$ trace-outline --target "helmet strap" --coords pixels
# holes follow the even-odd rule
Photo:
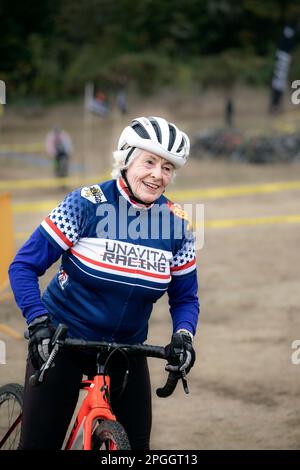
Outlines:
[[[154,202],[154,201],[150,203],[146,203],[140,199],[135,196],[129,183],[126,174],[126,169],[122,169],[120,172],[122,177],[126,184],[127,189],[129,194],[130,199],[139,204],[141,204],[147,207],[151,206]]]
[[[136,148],[137,147],[132,147],[128,153],[126,157],[125,164],[126,166],[128,162],[130,157]]]

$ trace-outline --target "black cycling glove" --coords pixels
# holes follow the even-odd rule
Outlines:
[[[43,364],[49,357],[51,350],[51,339],[55,331],[48,316],[44,315],[36,318],[28,325],[29,337],[29,344],[28,346],[29,356],[33,366],[36,370],[40,369]]]
[[[167,353],[169,357],[168,362],[165,368],[168,371],[179,371],[188,374],[190,370],[193,366],[195,361],[196,355],[194,349],[192,345],[192,338],[188,332],[178,332],[173,334],[171,339],[171,343],[166,346]]]

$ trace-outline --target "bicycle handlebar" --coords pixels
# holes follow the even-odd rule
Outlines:
[[[158,358],[163,359],[168,359],[166,352],[164,347],[144,344],[132,344],[134,345],[102,341],[101,342],[93,341],[89,341],[77,339],[68,338],[63,341],[63,346],[69,348],[82,349],[80,348],[98,351],[108,351],[117,349],[121,349],[130,355],[142,356]]]
[[[130,355],[149,357],[158,358],[168,360],[168,355],[165,347],[145,344],[125,344],[103,341],[89,341],[80,339],[66,338],[68,329],[66,325],[62,324],[59,324],[52,338],[51,344],[53,348],[47,360],[37,372],[30,377],[29,382],[31,386],[38,386],[43,382],[48,371],[54,362],[54,360],[58,352],[61,348],[84,349],[109,352],[113,350],[121,350]],[[177,372],[169,372],[169,373],[165,386],[156,390],[157,395],[164,398],[170,396],[174,391],[180,378],[182,381],[184,390],[187,395],[189,392],[185,374],[179,371]]]

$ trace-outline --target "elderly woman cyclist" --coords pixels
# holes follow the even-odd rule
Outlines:
[[[196,360],[192,342],[196,329],[199,310],[194,242],[185,217],[163,194],[172,179],[174,169],[178,169],[186,163],[189,152],[189,138],[173,124],[160,117],[135,118],[122,132],[114,158],[113,180],[74,190],[46,217],[16,255],[9,269],[10,280],[16,301],[28,324],[30,341],[25,382],[25,390],[20,449],[60,449],[77,402],[82,374],[89,374],[92,362],[89,353],[65,352],[59,355],[45,382],[39,387],[33,388],[28,384],[29,376],[47,360],[54,328],[61,322],[67,325],[70,336],[91,340],[105,340],[127,343],[143,342],[147,339],[148,323],[154,303],[167,291],[173,326],[170,344],[171,358],[166,370],[184,370],[187,374]],[[120,399],[115,400],[114,389],[122,384],[124,365],[121,359],[113,361],[110,367],[112,390],[111,403],[117,418],[127,431],[132,449],[149,449],[152,410],[150,380],[146,357],[130,358],[130,371],[127,386]],[[60,257],[60,267],[41,298],[38,279]]]

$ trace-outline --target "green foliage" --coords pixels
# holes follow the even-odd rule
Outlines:
[[[3,0],[0,5],[0,12],[2,20],[0,50],[0,78],[7,82],[8,94],[14,99],[22,97],[37,96],[48,102],[54,100],[82,95],[84,84],[92,80],[97,86],[109,91],[126,82],[130,88],[142,93],[150,93],[161,87],[175,87],[185,90],[214,86],[229,89],[239,82],[254,85],[265,85],[270,82],[275,51],[283,25],[291,20],[297,28],[300,16],[300,3],[289,0],[239,0],[143,0],[137,3],[130,0],[87,0],[81,3],[70,0],[29,0],[15,8],[14,2]],[[290,75],[299,79],[299,49],[296,49]]]

